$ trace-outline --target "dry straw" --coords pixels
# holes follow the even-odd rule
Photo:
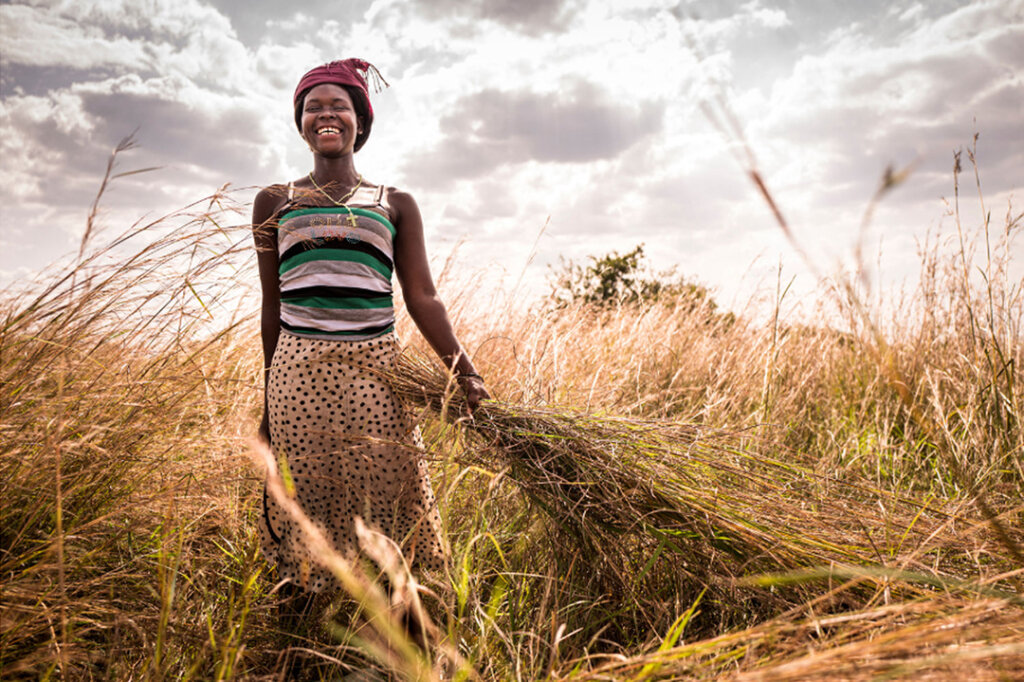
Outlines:
[[[659,304],[599,312],[576,305],[550,320],[512,305],[470,306],[464,289],[444,293],[460,332],[502,402],[488,402],[468,421],[460,394],[447,374],[413,352],[402,358],[393,381],[408,403],[420,406],[455,556],[452,578],[458,604],[446,627],[464,662],[460,673],[488,679],[668,679],[734,676],[764,679],[924,675],[1014,679],[1024,674],[1020,604],[1022,527],[1022,291],[1008,264],[1023,217],[1011,211],[997,240],[981,241],[989,262],[975,269],[970,235],[963,233],[953,268],[929,242],[917,299],[885,324],[847,288],[850,334],[789,324],[777,313],[768,333],[741,315],[732,325],[710,325],[706,315]],[[270,679],[280,674],[279,652],[305,650],[324,664],[324,677],[374,660],[413,676],[430,677],[424,658],[387,652],[389,619],[354,652],[355,639],[325,642],[281,630],[255,531],[263,484],[246,455],[263,400],[254,310],[233,305],[255,282],[249,225],[232,230],[232,197],[221,192],[180,212],[132,226],[100,247],[91,225],[77,259],[26,291],[4,290],[0,308],[0,661],[4,679]],[[389,607],[360,582],[355,588],[384,613]]]
[[[604,566],[614,572],[623,543],[639,538],[684,556],[692,578],[703,584],[724,586],[739,577],[815,566],[823,569],[806,579],[845,579],[851,574],[859,574],[865,582],[889,589],[893,582],[963,586],[954,566],[926,565],[922,556],[940,547],[939,532],[954,517],[915,500],[821,477],[802,464],[794,453],[748,433],[714,430],[682,423],[590,414],[567,408],[537,407],[487,401],[468,419],[462,394],[453,389],[452,377],[418,353],[404,353],[390,378],[393,387],[406,401],[458,421],[473,437],[462,462],[501,470],[574,541],[574,548],[587,556],[611,559]],[[902,529],[886,548],[871,533],[890,525]],[[881,564],[899,568],[882,576],[858,568]],[[613,582],[628,586],[629,576],[611,576]],[[768,455],[772,448],[791,463]]]

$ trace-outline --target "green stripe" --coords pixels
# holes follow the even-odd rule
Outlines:
[[[387,228],[393,237],[396,235],[396,229],[388,219],[377,212],[366,209],[356,208],[352,208],[345,206],[338,207],[327,207],[296,209],[288,212],[281,216],[279,223],[298,216],[313,214],[342,214],[346,215],[351,214],[362,216],[377,220]]]
[[[282,302],[291,305],[311,308],[332,309],[372,309],[393,307],[393,301],[391,296],[386,296],[371,298],[343,297],[331,297],[314,296],[290,299],[282,296]]]
[[[341,249],[320,248],[301,252],[282,262],[279,267],[279,275],[283,275],[290,270],[305,263],[319,260],[330,261],[342,261],[359,263],[369,266],[390,281],[392,273],[391,269],[369,254]]]

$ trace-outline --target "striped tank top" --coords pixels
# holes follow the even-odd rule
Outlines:
[[[308,201],[309,197],[294,199],[294,188],[289,184],[288,201],[278,214],[278,236],[281,327],[289,333],[306,337],[358,341],[378,337],[393,330],[395,321],[392,295],[393,245],[396,230],[391,222],[383,185],[375,188],[359,187],[343,206],[318,206]]]

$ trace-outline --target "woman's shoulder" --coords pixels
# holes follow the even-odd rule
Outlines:
[[[413,200],[412,194],[405,190],[393,186],[385,185],[383,188],[383,192],[389,200],[408,201]]]
[[[255,224],[260,224],[274,217],[294,198],[299,181],[286,183],[277,183],[266,186],[258,191],[253,204],[253,215]]]
[[[277,183],[263,187],[258,191],[254,200],[254,212],[259,211],[261,208],[266,209],[273,214],[273,208],[283,204],[287,201],[288,185]]]
[[[419,212],[415,200],[411,193],[393,186],[383,186],[382,194],[385,199],[385,205],[390,208],[396,221],[400,221],[403,215],[408,215],[413,211]]]

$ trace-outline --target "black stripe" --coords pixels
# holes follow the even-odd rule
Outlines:
[[[299,288],[281,292],[281,300],[286,301],[299,298],[311,297],[340,298],[377,298],[390,296],[390,292],[382,292],[353,287],[340,287],[319,285]]]
[[[297,208],[302,208],[302,206],[298,204],[297,200],[293,198],[293,199],[286,200],[285,204],[273,214],[273,222],[280,226],[280,220],[285,214]]]
[[[319,237],[315,238],[303,239],[285,251],[279,260],[282,264],[295,255],[310,250],[321,248],[330,248],[360,252],[369,255],[377,260],[390,270],[394,269],[392,260],[379,249],[364,241],[352,241],[337,237]]]
[[[333,333],[329,331],[312,328],[293,326],[286,323],[282,320],[280,324],[282,328],[288,331],[300,334],[304,333],[313,334],[321,334],[337,336],[340,339],[344,339],[346,335],[373,334],[382,334],[392,329],[394,325],[393,322],[382,325],[351,330],[346,330],[346,334]]]

